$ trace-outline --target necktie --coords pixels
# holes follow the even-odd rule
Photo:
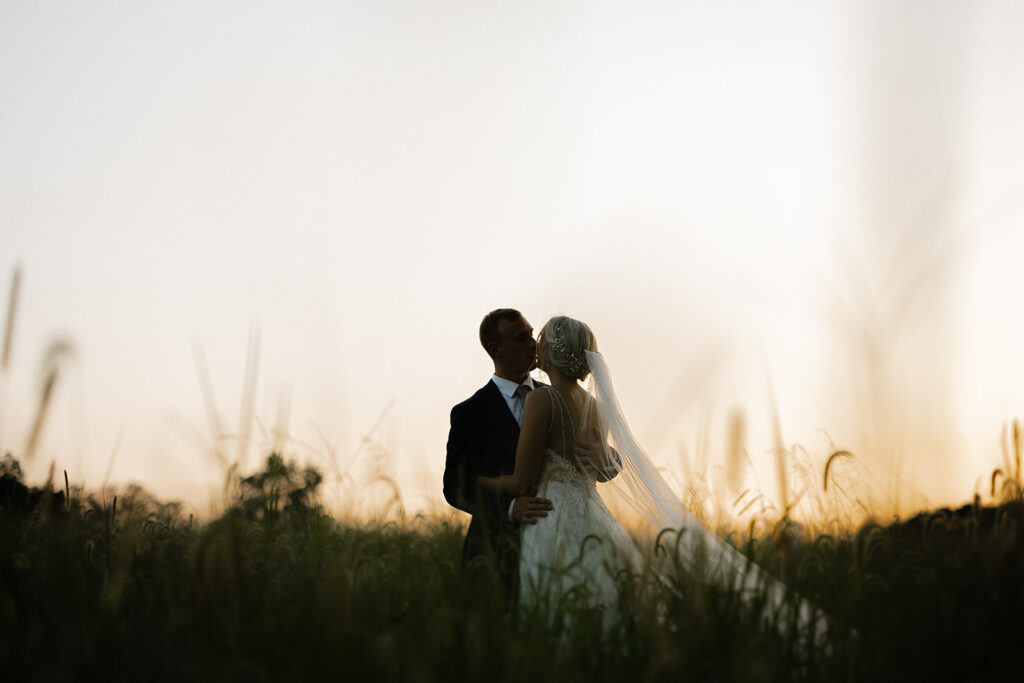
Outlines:
[[[526,395],[533,389],[530,385],[522,384],[517,387],[515,392],[517,399],[515,403],[514,416],[521,427]]]

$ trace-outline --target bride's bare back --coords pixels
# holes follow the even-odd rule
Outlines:
[[[571,463],[581,471],[587,471],[575,455],[577,442],[600,443],[604,437],[599,428],[596,409],[592,396],[576,383],[560,388],[553,386],[544,389],[549,395],[551,403],[551,419],[546,439],[545,446]]]

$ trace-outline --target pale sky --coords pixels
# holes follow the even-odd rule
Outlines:
[[[357,486],[332,486],[334,504],[372,506],[384,493],[368,482],[374,453],[360,441],[387,411],[372,439],[385,449],[410,511],[439,504],[449,409],[485,383],[491,366],[475,337],[480,318],[493,307],[517,306],[537,328],[560,312],[588,321],[612,367],[623,408],[650,455],[679,480],[722,462],[728,414],[743,409],[749,423],[747,447],[763,488],[774,496],[769,380],[786,443],[827,458],[830,441],[863,457],[883,482],[901,481],[900,505],[965,501],[999,462],[999,429],[1011,417],[1024,418],[1024,325],[1020,300],[1024,210],[1024,7],[1014,2],[435,2],[0,2],[0,262],[4,308],[13,267],[24,267],[9,377],[0,378],[0,449],[22,453],[34,414],[42,356],[58,334],[74,343],[30,475],[42,480],[51,462],[88,488],[135,479],[158,494],[204,506],[224,476],[208,455],[214,441],[202,404],[192,346],[202,346],[225,430],[238,433],[249,331],[255,323],[262,340],[254,409],[269,430],[283,395],[290,396],[288,452],[320,465],[330,450]],[[249,466],[270,446],[256,427]]]

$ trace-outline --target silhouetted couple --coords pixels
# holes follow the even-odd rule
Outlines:
[[[614,598],[615,584],[604,565],[610,559],[639,569],[639,553],[595,491],[596,482],[613,479],[623,469],[593,394],[579,384],[591,374],[592,360],[600,358],[593,333],[585,323],[560,315],[548,321],[535,341],[530,323],[515,309],[498,309],[486,315],[480,325],[480,343],[493,361],[494,374],[484,387],[452,410],[444,482],[444,494],[450,504],[473,515],[463,550],[463,570],[472,581],[495,574],[509,596],[529,600],[540,591],[563,590],[585,581],[602,604]],[[582,541],[589,534],[606,540],[600,552],[588,552],[569,573],[563,570],[579,556]],[[547,375],[550,385],[533,379],[529,373],[537,367]]]
[[[585,322],[558,315],[545,322],[535,342],[531,324],[515,309],[498,309],[484,316],[479,329],[480,342],[494,364],[494,374],[482,388],[452,409],[444,479],[444,496],[451,505],[472,515],[463,550],[463,572],[471,583],[495,577],[509,597],[525,605],[549,605],[553,620],[564,596],[582,585],[588,606],[601,608],[607,625],[617,619],[617,577],[645,571],[642,555],[621,522],[609,510],[601,496],[610,495],[649,533],[671,528],[678,534],[674,546],[681,562],[690,573],[726,586],[756,601],[763,595],[766,614],[795,603],[802,625],[815,626],[814,608],[802,600],[785,603],[785,588],[699,522],[672,491],[631,432],[617,400],[606,359],[598,352],[595,336]],[[547,375],[548,385],[529,376],[535,367]]]

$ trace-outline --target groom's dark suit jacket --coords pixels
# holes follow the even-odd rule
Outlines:
[[[518,571],[518,552],[520,525],[509,520],[508,511],[512,498],[478,489],[475,485],[476,476],[498,476],[513,473],[520,428],[495,382],[489,380],[486,385],[452,409],[443,484],[444,495],[449,504],[472,515],[463,550],[463,572],[475,574],[490,568],[496,571],[509,595],[514,597]],[[535,386],[545,386],[535,381]]]

